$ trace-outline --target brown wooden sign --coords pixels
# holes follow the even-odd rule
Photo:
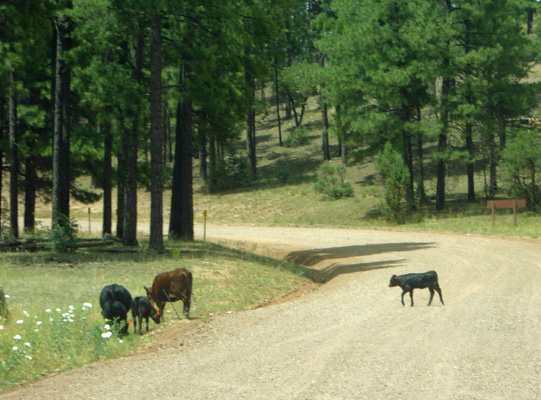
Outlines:
[[[525,199],[509,199],[505,200],[488,200],[487,203],[487,208],[522,208],[526,207],[526,203]]]
[[[512,208],[514,216],[514,225],[517,226],[517,214],[516,212],[517,208],[522,208],[526,207],[526,203],[525,199],[510,199],[506,200],[487,200],[487,208],[492,208],[492,216],[493,228],[495,225],[495,208]]]

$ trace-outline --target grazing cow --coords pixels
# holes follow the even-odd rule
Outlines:
[[[401,275],[392,275],[390,282],[389,287],[400,286],[403,290],[401,298],[402,305],[405,306],[403,297],[405,293],[410,292],[411,302],[411,306],[414,306],[413,297],[413,290],[417,288],[419,289],[428,288],[430,292],[430,299],[428,303],[430,307],[434,294],[434,289],[438,292],[442,306],[444,303],[441,290],[438,281],[438,274],[434,271],[430,271],[423,273],[413,273]]]
[[[120,323],[124,322],[120,329],[120,333],[124,334],[128,333],[128,329],[127,314],[131,307],[132,301],[132,296],[126,288],[117,284],[105,285],[100,294],[100,305],[102,309],[102,314],[106,320],[109,320]]]
[[[145,288],[148,299],[156,304],[159,310],[159,318],[164,318],[163,311],[166,302],[174,302],[179,300],[183,300],[183,311],[185,316],[189,318],[192,290],[192,273],[185,268],[180,268],[175,270],[158,274],[154,280],[151,289]]]
[[[137,332],[137,322],[139,322],[139,329],[138,331],[140,335],[143,335],[142,326],[142,319],[144,318],[146,321],[146,331],[149,332],[149,317],[152,318],[155,323],[159,324],[160,322],[159,313],[151,304],[147,297],[142,296],[138,296],[133,299],[132,306],[132,315],[134,327],[134,332]]]

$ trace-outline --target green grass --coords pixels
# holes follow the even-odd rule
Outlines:
[[[0,389],[53,372],[66,370],[105,358],[114,358],[133,350],[147,339],[133,333],[131,326],[129,335],[121,338],[114,334],[109,337],[102,317],[98,297],[103,285],[117,283],[126,287],[134,297],[144,294],[143,285],[150,286],[156,273],[183,267],[190,269],[194,277],[194,298],[190,316],[204,319],[207,314],[247,309],[284,294],[306,281],[303,269],[290,263],[271,260],[208,243],[182,243],[170,241],[166,244],[171,253],[161,255],[146,252],[115,254],[93,251],[70,254],[39,253],[3,255],[0,266],[0,281],[8,298],[9,316],[0,320]],[[172,307],[168,304],[165,309],[166,322],[177,318]],[[180,314],[182,304],[177,302],[176,307]],[[157,326],[151,321],[151,329]]]

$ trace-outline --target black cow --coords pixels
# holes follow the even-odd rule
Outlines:
[[[132,315],[134,326],[134,332],[137,332],[137,320],[139,323],[139,329],[138,331],[140,335],[143,335],[142,326],[142,319],[144,318],[146,321],[146,331],[149,332],[149,316],[157,324],[161,323],[160,322],[159,312],[153,307],[147,297],[139,296],[133,299],[132,306]]]
[[[100,305],[102,309],[102,314],[106,320],[110,320],[121,324],[120,332],[122,334],[128,333],[128,329],[127,314],[131,307],[132,303],[132,296],[126,288],[117,284],[105,285],[100,294]]]
[[[411,306],[414,306],[413,297],[413,290],[417,288],[422,289],[428,287],[430,292],[430,299],[428,303],[430,307],[434,294],[434,289],[438,292],[442,306],[444,303],[441,290],[438,281],[438,276],[436,271],[429,271],[424,273],[412,273],[396,276],[398,275],[392,275],[390,282],[389,287],[400,286],[403,290],[401,298],[402,305],[404,306],[404,294],[410,291],[411,302]]]

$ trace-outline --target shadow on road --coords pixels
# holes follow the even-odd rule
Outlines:
[[[400,243],[391,243],[362,245],[306,250],[292,252],[286,256],[286,260],[307,267],[309,270],[308,276],[313,280],[320,283],[326,282],[341,274],[372,270],[373,269],[390,268],[404,261],[405,260],[386,260],[363,263],[353,263],[349,264],[337,262],[320,269],[312,267],[325,261],[355,257],[368,256],[378,254],[420,250],[430,248],[435,246],[434,242],[404,242]]]
[[[306,275],[312,280],[317,283],[325,283],[340,275],[377,269],[393,268],[406,260],[389,260],[373,262],[353,264],[346,264],[334,263],[322,269],[316,269],[308,267]]]

